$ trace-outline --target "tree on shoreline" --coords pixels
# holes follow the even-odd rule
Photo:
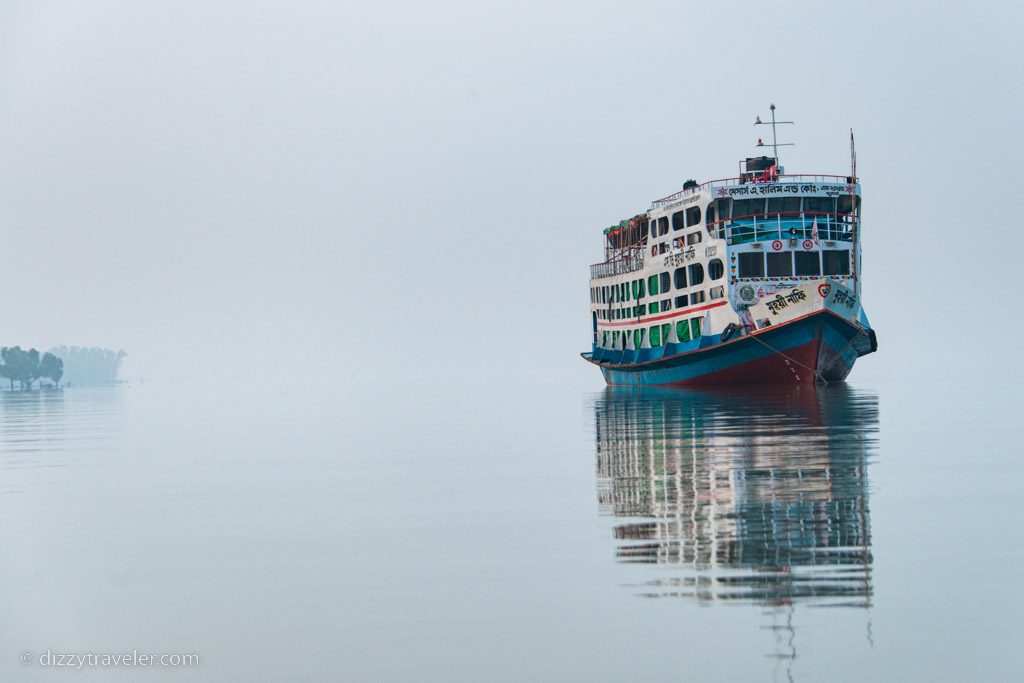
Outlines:
[[[26,351],[19,346],[0,348],[0,377],[7,378],[10,382],[10,389],[14,390],[14,381],[18,382],[23,390],[30,389],[35,381],[42,378],[48,378],[58,386],[63,373],[63,361],[52,354],[48,352],[40,356],[39,351],[33,348]]]

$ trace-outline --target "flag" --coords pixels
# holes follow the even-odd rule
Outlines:
[[[812,228],[811,237],[814,245],[817,246],[819,245],[819,236],[816,216],[813,221]]]

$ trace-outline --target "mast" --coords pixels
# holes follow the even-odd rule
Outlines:
[[[795,123],[792,121],[776,121],[775,114],[776,105],[770,103],[771,118],[771,122],[762,122],[759,116],[757,117],[754,125],[771,125],[772,131],[772,138],[773,158],[777,166],[780,166],[777,148],[780,146],[795,146],[795,143],[777,143],[777,137],[776,126],[788,124],[791,125]],[[766,146],[759,138],[757,147],[767,147]]]
[[[851,174],[852,182],[856,183],[857,179],[856,168],[856,158],[855,143],[853,130],[851,127],[850,132],[850,142],[851,164]]]

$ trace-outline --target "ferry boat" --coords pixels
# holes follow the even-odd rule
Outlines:
[[[750,157],[739,163],[738,176],[701,183],[689,179],[677,193],[653,201],[649,209],[604,230],[604,261],[590,267],[592,350],[581,357],[599,367],[608,384],[693,386],[726,384],[823,383],[845,380],[857,358],[877,350],[877,339],[861,304],[861,185],[856,173],[856,157],[852,130],[850,175],[786,174],[779,161],[777,138],[775,126],[792,122],[776,121],[773,103],[770,121],[756,120],[755,125],[771,125],[772,143],[757,142],[759,148],[771,148],[772,156]]]

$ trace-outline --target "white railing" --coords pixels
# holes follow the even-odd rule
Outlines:
[[[657,209],[680,199],[690,196],[710,187],[731,186],[745,184],[751,185],[756,184],[766,184],[762,182],[756,182],[747,178],[736,177],[708,181],[699,185],[682,190],[665,197],[651,201],[651,210]],[[857,185],[858,179],[847,176],[819,174],[779,174],[770,182],[777,183],[799,183]]]
[[[642,251],[639,255],[608,261],[590,266],[591,279],[603,278],[621,274],[633,272],[642,269],[644,261]]]

